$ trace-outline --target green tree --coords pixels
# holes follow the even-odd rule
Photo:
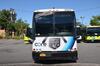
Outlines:
[[[19,36],[23,35],[25,29],[28,28],[29,24],[25,21],[21,20],[23,19],[18,19],[15,24],[15,27],[16,35]]]
[[[90,25],[95,26],[100,26],[100,16],[92,16],[92,19],[90,21]]]
[[[8,26],[8,25],[16,20],[16,14],[14,10],[15,9],[6,10],[8,9],[4,9],[0,11],[0,27],[4,29],[10,28]]]
[[[24,32],[24,30],[30,25],[25,21],[24,21],[21,19],[16,20],[16,15],[15,10],[11,8],[12,9],[6,10],[8,9],[4,9],[0,11],[0,29],[5,29],[7,34],[6,35],[7,37],[12,36],[15,32],[15,36],[21,36]]]
[[[6,37],[7,37],[12,35],[12,31],[13,33],[15,29],[14,27],[14,23],[16,19],[16,14],[14,10],[15,9],[2,9],[0,12],[0,29],[5,29],[6,31]]]
[[[0,11],[0,25],[1,27],[6,29],[7,27],[7,25],[10,21],[10,11],[3,9],[4,10]]]

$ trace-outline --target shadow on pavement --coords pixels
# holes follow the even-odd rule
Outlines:
[[[35,63],[40,64],[57,64],[70,63],[76,63],[76,61],[71,61],[63,60],[65,61],[61,60],[63,61],[59,60],[61,61],[57,60],[48,60],[50,61],[46,60],[44,61],[39,61]]]

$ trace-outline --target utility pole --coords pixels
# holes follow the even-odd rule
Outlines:
[[[10,23],[15,23],[16,18],[16,14],[14,9],[10,8]],[[12,36],[13,39],[15,35],[14,30],[11,30]]]
[[[10,8],[10,13],[11,17],[9,18],[11,18],[11,22],[15,22],[16,18],[16,14],[14,9]]]

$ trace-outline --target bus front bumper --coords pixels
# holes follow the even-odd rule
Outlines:
[[[56,51],[53,52],[49,51],[47,52],[32,52],[33,61],[34,60],[67,60],[76,61],[78,59],[78,55],[77,51],[70,52],[66,52],[62,51],[64,52],[60,51],[54,52]]]

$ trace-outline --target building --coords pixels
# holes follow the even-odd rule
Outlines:
[[[0,39],[7,37],[5,36],[5,32],[6,34],[5,30],[1,30],[0,28]]]

